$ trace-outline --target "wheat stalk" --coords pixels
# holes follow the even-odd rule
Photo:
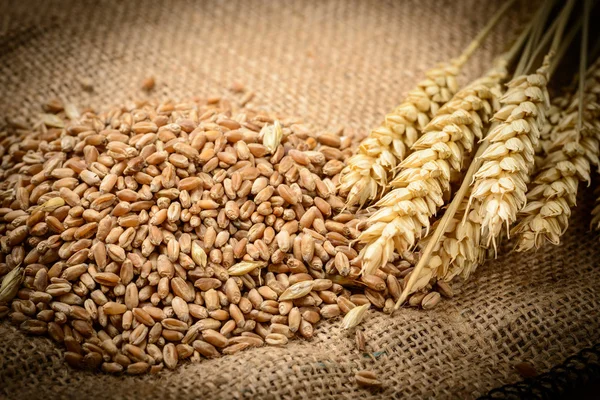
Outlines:
[[[473,150],[476,139],[481,139],[484,127],[493,113],[498,108],[497,99],[500,95],[501,81],[506,75],[505,62],[501,61],[483,77],[476,80],[456,94],[445,106],[440,109],[438,115],[425,127],[423,136],[415,142],[412,148],[414,152],[400,164],[400,171],[391,184],[397,188],[392,190],[377,203],[378,210],[368,218],[369,228],[362,233],[359,240],[366,244],[361,253],[363,261],[363,274],[371,274],[390,259],[395,248],[400,253],[414,246],[422,231],[429,229],[429,220],[444,203],[443,197],[449,190],[451,172],[461,170],[466,156]]]
[[[438,111],[458,90],[456,77],[464,64],[507,10],[512,6],[515,0],[510,0],[505,3],[459,57],[426,72],[426,78],[417,84],[416,88],[409,92],[405,101],[385,117],[384,122],[378,127],[370,132],[360,145],[356,154],[348,160],[348,164],[342,172],[340,180],[340,191],[347,195],[347,206],[358,204],[363,206],[385,193],[389,179],[399,164],[408,154],[410,149],[418,139],[425,127]]]

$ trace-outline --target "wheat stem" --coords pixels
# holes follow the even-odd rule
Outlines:
[[[583,125],[583,106],[584,108],[583,100],[585,85],[585,80],[587,65],[588,39],[589,31],[589,20],[591,9],[591,0],[584,0],[584,5],[583,26],[580,52],[579,85],[579,102],[578,111],[577,130],[581,132]]]
[[[554,72],[560,64],[560,61],[569,48],[571,44],[578,32],[582,26],[582,20],[578,19],[571,28],[569,32],[565,36],[562,44],[556,54],[554,58],[555,62],[552,63],[549,69],[549,75],[552,76]]]
[[[555,0],[545,1],[543,6],[532,20],[531,25],[531,33],[521,57],[515,69],[514,74],[516,76],[522,75],[529,60],[533,57],[532,53],[538,44],[539,38],[550,13],[554,6]]]
[[[551,26],[547,30],[536,48],[530,56],[525,66],[519,74],[515,70],[515,76],[523,75],[524,74],[531,70],[534,63],[538,59],[540,55],[545,49],[555,33],[559,25],[559,19],[557,19],[552,22]]]
[[[550,65],[549,72],[550,77],[558,64],[559,57],[557,57],[557,52],[562,49],[560,45],[564,43],[563,38],[564,30],[569,19],[570,14],[575,3],[575,0],[569,0],[562,10],[557,18],[553,22],[550,28],[546,32],[541,41],[528,62],[522,73],[526,73],[532,70],[534,64],[542,53],[550,41],[552,40],[550,47],[546,54],[547,54],[554,58]]]
[[[570,16],[572,10],[575,4],[576,0],[569,0],[561,12],[560,16],[558,18],[559,23],[556,31],[550,48],[549,53],[556,53],[560,47],[563,37],[564,31]]]
[[[501,8],[495,13],[485,26],[477,35],[465,49],[461,55],[455,59],[455,66],[461,67],[471,56],[480,46],[481,44],[504,15],[514,4],[517,0],[510,0],[505,2]]]

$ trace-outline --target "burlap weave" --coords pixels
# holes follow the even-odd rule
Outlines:
[[[498,7],[496,1],[308,1],[296,2],[256,1],[200,2],[16,1],[0,0],[0,116],[36,116],[40,103],[53,97],[97,108],[146,95],[139,89],[142,78],[154,74],[158,83],[152,97],[183,99],[193,95],[222,94],[237,79],[257,93],[253,104],[266,105],[274,111],[303,117],[319,126],[347,125],[362,132],[378,123],[384,113],[396,105],[428,67],[457,55]],[[431,312],[403,309],[392,318],[373,311],[361,326],[376,360],[357,353],[353,337],[340,330],[337,323],[320,323],[313,341],[297,340],[283,348],[260,348],[163,372],[157,376],[121,377],[71,370],[64,365],[61,352],[49,339],[26,337],[4,321],[0,325],[0,397],[15,398],[206,398],[375,398],[381,396],[416,398],[474,398],[497,386],[521,380],[512,365],[529,360],[541,373],[583,348],[600,342],[600,269],[596,266],[600,250],[597,237],[587,231],[592,195],[583,195],[562,246],[527,254],[505,253],[479,270],[452,300],[447,300]],[[531,2],[521,1],[504,19],[467,67],[463,83],[488,67],[494,54],[501,52],[533,9]],[[358,389],[352,376],[357,369],[373,369],[385,384],[381,391]],[[91,79],[93,92],[81,91],[80,79]]]

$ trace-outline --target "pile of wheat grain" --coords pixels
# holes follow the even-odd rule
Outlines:
[[[344,210],[346,198],[338,195],[339,174],[351,152],[351,138],[340,132],[318,132],[297,121],[233,107],[227,100],[211,99],[189,103],[133,104],[98,114],[88,111],[80,114],[74,106],[53,102],[44,105],[45,112],[34,126],[12,121],[1,135],[0,273],[3,277],[1,315],[29,334],[48,335],[67,349],[65,356],[70,365],[133,374],[175,367],[180,360],[231,354],[251,346],[281,345],[297,335],[309,339],[318,320],[342,316],[357,306],[372,305],[389,313],[412,266],[407,260],[383,265],[377,274],[361,277],[360,245],[356,244],[360,222],[354,209]],[[434,306],[439,297],[427,300],[426,307]]]

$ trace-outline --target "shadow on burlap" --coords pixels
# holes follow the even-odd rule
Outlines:
[[[266,105],[275,112],[299,116],[320,127],[344,125],[363,132],[378,123],[384,113],[394,107],[430,66],[457,55],[498,7],[495,1],[438,1],[369,2],[341,1],[281,2],[258,1],[200,2],[167,1],[163,2],[1,2],[0,11],[0,115],[35,117],[40,103],[53,98],[97,108],[146,96],[140,89],[142,79],[153,74],[158,84],[151,97],[180,99],[224,93],[235,80],[257,93],[253,105]],[[600,270],[595,265],[600,253],[596,237],[587,231],[592,195],[583,196],[561,247],[547,247],[537,253],[517,254],[506,250],[500,258],[482,267],[452,300],[446,300],[431,312],[403,309],[392,318],[372,311],[361,327],[365,331],[368,349],[376,354],[376,360],[357,353],[353,336],[340,330],[338,321],[320,324],[312,341],[297,340],[283,348],[259,348],[162,373],[157,376],[121,377],[71,370],[62,362],[62,352],[49,339],[25,337],[6,322],[0,324],[0,397],[17,398],[194,398],[198,397],[241,398],[375,398],[379,396],[457,398],[474,398],[497,386],[521,380],[512,365],[529,360],[541,373],[578,351],[600,341]],[[504,50],[533,7],[521,1],[501,23],[467,67],[462,83],[487,69],[494,55]],[[353,380],[355,370],[372,369],[385,384],[380,392],[357,388]],[[93,92],[82,91],[80,79],[91,79]]]

